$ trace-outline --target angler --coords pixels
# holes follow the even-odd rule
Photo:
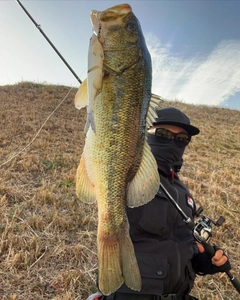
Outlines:
[[[127,213],[130,226],[130,236],[133,242],[134,247],[142,279],[142,286],[139,292],[130,290],[126,285],[122,285],[116,292],[108,296],[101,295],[91,296],[88,298],[91,299],[118,300],[158,300],[162,299],[181,300],[197,300],[190,293],[193,287],[196,274],[204,275],[230,271],[231,267],[229,260],[222,250],[218,248],[214,248],[214,254],[210,255],[204,248],[201,243],[197,243],[192,233],[196,209],[194,200],[188,189],[179,178],[178,173],[180,172],[183,162],[182,157],[193,136],[199,134],[199,129],[191,124],[189,118],[181,111],[172,107],[157,110],[158,117],[152,128],[149,130],[148,141],[157,163],[161,182],[158,192],[150,202],[143,206],[132,208],[128,208]],[[176,203],[181,209],[190,219],[183,217],[169,199],[169,196],[175,199]],[[188,220],[189,226],[184,221]]]

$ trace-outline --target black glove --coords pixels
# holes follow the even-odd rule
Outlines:
[[[231,265],[229,260],[225,261],[227,262],[221,266],[216,266],[213,264],[212,263],[211,259],[212,259],[211,255],[209,255],[205,250],[203,253],[199,253],[192,258],[192,265],[195,272],[199,275],[214,274],[220,272],[226,272],[230,270],[231,270]],[[220,249],[219,247],[215,246],[213,246],[215,252]]]

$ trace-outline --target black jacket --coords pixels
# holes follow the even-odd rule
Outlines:
[[[188,293],[192,288],[195,276],[195,273],[192,267],[191,260],[195,253],[197,253],[197,247],[193,237],[192,231],[188,228],[180,214],[161,189],[154,199],[145,205],[135,208],[128,208],[127,213],[130,225],[130,234],[134,247],[142,278],[142,285],[141,294],[152,294],[159,295],[171,293]],[[189,217],[193,218],[195,210],[195,204],[192,197],[187,188],[181,181],[175,173],[174,178],[169,174],[160,171],[160,178],[161,182],[185,213]],[[135,293],[124,285],[117,292],[131,293]]]

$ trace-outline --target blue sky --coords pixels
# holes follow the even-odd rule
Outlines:
[[[130,0],[125,2],[130,4],[141,25],[153,61],[153,77],[152,92],[170,100],[177,99],[188,103],[210,105],[217,105],[231,108],[240,109],[240,1],[212,1],[208,0],[204,1],[157,0],[153,1]],[[78,87],[79,83],[57,55],[35,26],[17,3],[13,0],[0,0],[0,7],[0,85],[11,84],[22,81],[46,82],[53,84],[61,84]],[[103,10],[117,4],[124,3],[124,1],[59,0],[21,0],[22,3],[66,60],[82,80],[86,78],[88,45],[92,32],[89,14],[92,9]]]

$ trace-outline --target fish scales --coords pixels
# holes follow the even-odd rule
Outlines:
[[[139,206],[151,200],[157,192],[159,185],[159,179],[156,162],[146,141],[147,116],[151,95],[151,59],[144,41],[139,22],[133,13],[128,4],[116,6],[102,12],[91,12],[92,24],[98,24],[100,28],[93,28],[102,44],[104,56],[102,68],[103,75],[101,89],[96,91],[92,75],[82,89],[88,87],[88,91],[94,88],[95,95],[91,105],[92,116],[94,120],[94,131],[92,125],[87,131],[84,149],[77,172],[76,187],[77,193],[80,199],[86,202],[90,202],[96,199],[98,203],[98,251],[99,287],[104,295],[108,295],[115,291],[124,283],[130,288],[139,291],[141,287],[141,278],[135,255],[134,248],[129,235],[129,226],[126,214],[126,206]],[[87,95],[84,91],[79,91],[78,96],[82,94]],[[82,103],[79,107],[83,107]]]

